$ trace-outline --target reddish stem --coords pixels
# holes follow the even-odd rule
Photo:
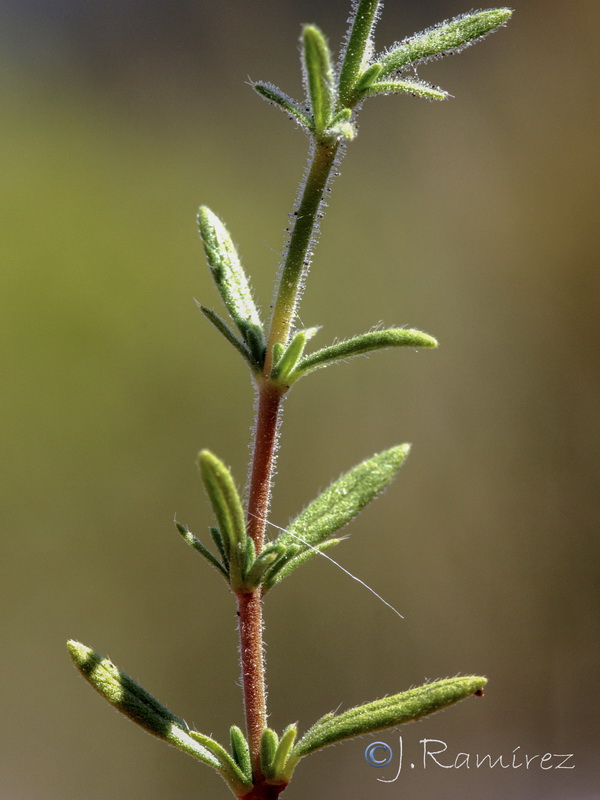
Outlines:
[[[250,793],[243,796],[240,800],[276,800],[285,789],[288,784],[280,784],[276,785],[263,783],[254,786]]]
[[[257,792],[264,781],[260,763],[260,741],[267,722],[265,674],[263,643],[262,599],[260,588],[251,593],[239,593],[238,598],[241,666],[247,734],[250,748],[254,781]],[[262,551],[272,483],[272,476],[282,395],[282,390],[264,381],[259,391],[247,513],[247,531],[254,541],[257,554]],[[255,795],[257,799],[275,797],[270,786],[264,785],[270,792]]]
[[[247,531],[254,541],[257,554],[262,551],[271,492],[273,467],[283,389],[265,381],[259,388],[258,402],[248,501],[247,520]]]

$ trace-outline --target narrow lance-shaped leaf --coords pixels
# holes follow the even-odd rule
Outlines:
[[[317,369],[328,366],[371,351],[395,347],[409,347],[432,348],[437,347],[437,341],[429,335],[417,330],[397,328],[382,330],[376,330],[357,336],[322,349],[303,357],[298,363],[296,367],[288,376],[287,380],[290,385],[299,378]]]
[[[252,775],[251,757],[248,742],[240,728],[234,725],[230,730],[230,739],[231,749],[234,759],[246,777],[250,780]]]
[[[248,792],[252,787],[252,781],[243,771],[237,763],[218,742],[207,736],[195,730],[190,730],[189,733],[191,737],[202,745],[212,753],[219,760],[222,765],[220,771],[222,775],[232,788],[237,795]]]
[[[389,80],[387,81],[379,81],[372,84],[363,92],[363,96],[387,95],[396,94],[409,94],[414,96],[432,100],[445,100],[450,96],[446,91],[432,86],[423,81],[407,80]]]
[[[76,641],[70,640],[67,645],[71,656],[76,666],[93,688],[118,710],[152,734],[216,769],[221,772],[223,763],[207,749],[190,738],[189,729],[185,721],[173,714],[155,698],[109,660],[88,647]]]
[[[284,112],[296,120],[306,131],[310,131],[312,125],[311,120],[307,114],[300,108],[296,102],[276,86],[270,83],[261,81],[251,83],[256,92],[269,102],[280,107]]]
[[[203,544],[200,540],[196,538],[186,526],[176,521],[175,524],[178,531],[182,536],[184,541],[203,556],[225,579],[229,584],[229,574],[226,568]]]
[[[354,92],[356,85],[367,65],[373,49],[372,40],[372,34],[382,0],[354,0],[353,11],[350,19],[351,25],[346,37],[346,41],[344,49],[339,81],[339,101],[342,106],[351,107],[355,101]]]
[[[303,31],[303,63],[306,85],[312,111],[315,134],[322,134],[329,122],[333,105],[333,91],[334,81],[328,45],[322,32],[315,25],[306,25]]]
[[[266,778],[269,779],[273,777],[272,763],[278,747],[279,741],[277,733],[273,730],[266,727],[262,734],[260,745],[260,756],[261,768]]]
[[[284,553],[286,548],[282,545],[275,545],[262,552],[247,569],[244,579],[246,585],[251,592],[259,586],[268,570],[278,562]]]
[[[297,539],[299,546],[304,548],[300,553],[288,559],[282,559],[273,565],[272,569],[265,571],[263,583],[263,596],[277,583],[287,577],[296,569],[317,555],[339,544],[344,539],[340,538],[330,538],[323,542],[307,547]]]
[[[296,744],[287,762],[286,773],[288,779],[298,761],[303,757],[323,747],[334,744],[340,741],[393,727],[406,722],[414,721],[472,695],[481,694],[487,682],[486,678],[478,676],[467,676],[451,678],[430,683],[394,696],[388,697],[353,708],[343,713],[324,718],[315,724]]]
[[[398,71],[407,66],[425,62],[430,59],[454,53],[480,40],[485,36],[506,24],[513,12],[508,8],[497,8],[458,16],[412,36],[395,45],[376,59],[382,66],[382,77]]]
[[[297,728],[295,724],[291,724],[285,730],[280,740],[273,758],[271,767],[274,780],[285,778],[285,768],[297,734]]]
[[[318,329],[317,326],[309,329],[298,331],[295,333],[290,342],[284,349],[274,348],[274,366],[271,372],[271,378],[281,383],[286,383],[288,376],[294,369],[302,357],[307,341],[317,333]]]
[[[382,71],[382,67],[381,64],[375,63],[366,69],[360,77],[356,85],[355,92],[360,95],[364,93],[378,78]]]
[[[255,369],[261,366],[245,344],[239,340],[224,321],[211,309],[197,303],[199,309],[224,337],[228,341],[235,347],[249,365],[251,369]]]
[[[232,588],[237,588],[241,582],[244,564],[247,537],[245,527],[244,513],[236,486],[229,470],[214,454],[207,450],[202,450],[199,455],[198,461],[202,478],[217,520],[224,547],[229,563]]]
[[[230,569],[229,568],[229,561],[225,549],[223,539],[218,528],[211,526],[209,529],[212,538],[221,556],[223,564],[226,570]]]
[[[288,527],[288,531],[284,532],[277,538],[276,543],[285,545],[297,543],[294,535],[311,545],[315,546],[349,522],[391,482],[408,456],[410,445],[404,444],[389,449],[366,459],[334,482],[296,517]]]
[[[249,330],[264,339],[263,327],[251,293],[250,287],[231,237],[222,221],[206,206],[201,206],[198,212],[198,225],[207,260],[216,284],[225,305],[246,343],[250,344]]]

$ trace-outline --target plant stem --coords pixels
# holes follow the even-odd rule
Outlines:
[[[305,277],[310,262],[311,250],[315,235],[320,207],[339,148],[339,143],[329,143],[315,142],[312,161],[307,177],[299,207],[294,213],[295,223],[289,241],[280,280],[278,292],[274,307],[266,356],[265,375],[269,374],[271,366],[273,345],[278,342],[286,345]]]
[[[262,551],[271,492],[272,476],[283,389],[265,380],[258,388],[258,398],[255,422],[253,450],[247,511],[247,531],[254,541],[257,555]]]
[[[238,604],[242,681],[247,734],[251,756],[253,779],[255,783],[263,779],[260,761],[260,744],[262,732],[266,726],[266,694],[264,674],[263,645],[262,632],[263,628],[261,591],[259,589],[252,593],[238,593]]]
[[[261,588],[251,593],[239,593],[238,598],[241,666],[247,734],[250,748],[254,782],[260,782],[263,778],[260,763],[260,740],[267,721]],[[259,386],[247,513],[247,531],[254,541],[257,554],[262,551],[272,483],[272,475],[282,395],[282,390],[265,381]]]
[[[253,539],[257,555],[263,550],[266,523],[271,493],[274,461],[284,388],[276,385],[268,378],[271,369],[272,349],[275,342],[287,343],[302,285],[310,260],[310,249],[313,242],[321,204],[339,148],[338,143],[330,144],[315,142],[313,157],[289,242],[272,319],[271,331],[263,377],[258,379],[258,395],[247,511],[247,533]],[[260,763],[260,742],[267,720],[261,589],[254,592],[238,594],[238,606],[242,679],[246,724],[255,786],[264,780]]]

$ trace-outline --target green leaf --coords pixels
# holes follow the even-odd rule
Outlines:
[[[406,722],[414,721],[472,695],[481,694],[487,681],[485,677],[469,676],[452,678],[438,681],[389,697],[358,706],[347,711],[319,721],[301,738],[294,748],[287,764],[286,773],[288,778],[299,759],[321,748],[346,739],[390,728]]]
[[[376,330],[357,336],[322,349],[302,358],[298,363],[296,368],[288,375],[288,381],[290,385],[301,377],[315,370],[371,351],[401,346],[431,348],[437,347],[437,342],[433,337],[417,330],[401,328],[393,328],[384,330]]]
[[[273,778],[273,771],[272,767],[274,758],[279,744],[279,740],[276,731],[266,727],[262,734],[260,745],[260,754],[261,768],[264,775],[268,780]]]
[[[352,109],[348,108],[343,108],[334,115],[329,124],[329,127],[324,131],[323,138],[333,139],[340,142],[352,140],[356,136],[357,132],[355,126],[351,121],[352,115]]]
[[[397,72],[405,67],[457,52],[474,43],[507,23],[514,11],[507,8],[497,8],[458,16],[412,36],[395,45],[377,59],[382,66],[382,77]]]
[[[448,93],[425,82],[410,80],[390,80],[371,84],[363,93],[364,96],[386,95],[397,94],[407,94],[432,100],[444,100],[450,97]]]
[[[237,796],[242,793],[247,793],[252,787],[252,781],[242,770],[236,762],[218,742],[207,736],[195,730],[190,730],[189,735],[212,753],[217,758],[221,764],[220,772]]]
[[[291,724],[285,730],[280,740],[273,758],[271,766],[272,773],[275,780],[285,779],[285,770],[286,764],[294,743],[297,733],[297,725]]]
[[[240,728],[234,725],[230,729],[230,740],[233,757],[245,776],[251,781],[252,776],[252,770],[250,752],[248,742]]]
[[[242,585],[242,581],[247,539],[245,525],[244,514],[238,492],[230,472],[227,468],[214,454],[207,450],[202,450],[199,455],[198,461],[203,482],[212,505],[215,516],[218,522],[219,531],[223,541],[223,545],[229,564],[229,570],[232,588],[236,590]]]
[[[323,138],[340,142],[352,141],[357,135],[357,128],[350,122],[340,120],[326,129],[323,133]]]
[[[374,63],[363,72],[356,85],[355,91],[357,95],[363,94],[378,78],[382,71],[382,65],[378,63]]]
[[[104,658],[94,650],[74,640],[70,640],[67,644],[71,657],[82,675],[99,694],[118,710],[150,733],[207,764],[222,773],[224,764],[211,751],[194,740],[188,727],[184,720],[176,716],[129,676],[113,664],[108,658]]]
[[[299,553],[292,557],[274,565],[274,568],[265,574],[263,596],[271,588],[293,572],[297,568],[315,556],[339,544],[343,540],[340,538],[332,538],[318,544],[306,547]]]
[[[282,384],[286,384],[288,376],[295,368],[303,354],[307,341],[317,333],[318,329],[317,326],[309,329],[299,331],[295,333],[287,347],[281,351],[278,350],[279,356],[273,367],[271,374],[271,378]]]
[[[305,547],[299,543],[293,545],[285,546],[280,556],[265,572],[263,579],[263,593],[266,593],[267,589],[274,583],[274,575],[281,569]],[[283,546],[277,545],[272,545],[278,549]]]
[[[224,321],[212,310],[202,305],[196,301],[199,309],[217,329],[238,351],[253,370],[259,369],[260,364],[257,364],[252,354],[246,345],[239,340]]]
[[[217,287],[227,309],[246,343],[251,346],[252,334],[259,337],[264,346],[264,333],[259,314],[254,302],[248,281],[229,233],[220,219],[205,206],[201,206],[198,212],[198,226],[208,263]]]
[[[229,583],[229,575],[228,571],[222,563],[203,545],[201,541],[196,538],[186,526],[176,521],[175,522],[177,529],[185,541],[198,552],[214,567],[224,576],[225,580]]]
[[[366,459],[334,482],[299,514],[276,540],[277,544],[289,545],[295,543],[294,534],[310,545],[315,546],[340,529],[352,519],[370,502],[389,485],[406,459],[410,450],[410,445],[404,444],[389,449]]]
[[[229,561],[227,555],[225,551],[223,540],[219,531],[218,528],[210,526],[209,530],[212,538],[221,556],[223,564],[226,570],[230,569],[229,568]]]
[[[334,80],[329,49],[323,33],[314,25],[308,25],[304,27],[302,36],[304,77],[311,106],[314,125],[314,131],[317,135],[321,134],[328,126],[334,102],[333,90],[334,86]]]
[[[285,553],[286,549],[283,545],[274,545],[263,551],[254,561],[248,570],[245,576],[244,581],[249,590],[252,591],[258,587],[262,582],[264,577],[268,570],[281,560],[281,556]]]
[[[273,84],[260,81],[258,81],[251,84],[257,93],[269,102],[280,107],[289,116],[297,121],[305,131],[310,132],[313,126],[312,121],[308,115],[304,113],[297,103]]]
[[[254,564],[256,559],[256,548],[253,539],[247,535],[245,545],[244,565],[243,569],[244,583],[246,586],[246,576]]]
[[[339,101],[342,106],[351,107],[356,103],[355,88],[366,68],[367,69],[373,48],[372,38],[374,26],[380,10],[381,0],[353,0],[353,11],[350,18],[350,28],[347,34],[343,50],[339,84]]]

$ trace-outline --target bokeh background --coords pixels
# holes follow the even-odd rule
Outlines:
[[[271,595],[266,606],[271,724],[279,730],[294,719],[304,729],[323,713],[459,672],[489,675],[487,696],[403,729],[405,768],[397,782],[384,783],[397,773],[398,732],[390,732],[322,752],[302,764],[285,798],[593,798],[598,788],[599,549],[598,544],[598,203],[597,2],[518,0],[510,27],[457,57],[427,65],[420,73],[457,97],[442,105],[401,97],[370,100],[338,179],[301,310],[304,325],[323,324],[317,345],[365,330],[378,322],[419,326],[442,341],[436,352],[389,352],[316,374],[296,387],[287,400],[272,520],[283,526],[321,487],[367,455],[403,440],[415,443],[412,456],[392,489],[362,516],[336,557],[405,614],[403,621],[329,563],[312,563]],[[2,612],[0,795],[1,800],[142,799],[226,797],[226,788],[212,771],[151,738],[115,713],[77,677],[63,645],[72,636],[107,654],[190,723],[224,741],[230,723],[241,724],[234,605],[218,578],[177,538],[173,514],[202,535],[211,519],[193,463],[198,448],[208,445],[229,463],[244,484],[253,396],[243,363],[196,310],[192,297],[218,305],[195,231],[195,207],[206,202],[229,223],[264,309],[268,308],[287,216],[306,157],[306,138],[249,90],[247,78],[272,80],[296,96],[300,91],[297,43],[301,22],[316,21],[338,43],[346,27],[347,1],[106,0],[3,0],[0,4],[2,288],[1,292]],[[421,768],[419,740],[442,739],[451,764],[457,753],[573,753],[573,770]],[[388,2],[376,38],[381,46],[470,8],[454,0]],[[395,761],[381,771],[366,765],[363,749],[376,738],[393,747]]]

